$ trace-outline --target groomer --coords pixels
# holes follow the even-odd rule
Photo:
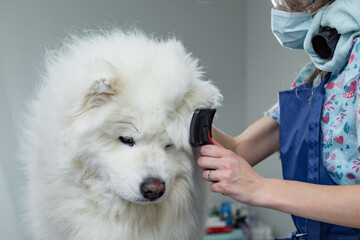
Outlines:
[[[262,118],[249,127],[244,133],[234,138],[230,137],[218,130],[213,129],[213,135],[217,143],[203,146],[200,151],[201,155],[197,164],[204,170],[203,178],[212,183],[210,187],[212,191],[224,194],[240,202],[250,205],[270,208],[291,214],[297,229],[289,239],[360,240],[360,184],[360,143],[360,0],[338,0],[334,1],[320,0],[273,0],[274,7],[271,11],[273,32],[283,47],[294,49],[304,49],[313,61],[302,70],[289,91],[279,92],[279,102]],[[280,150],[284,180],[263,178],[251,167]]]

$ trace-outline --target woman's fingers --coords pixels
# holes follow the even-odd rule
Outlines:
[[[201,156],[198,160],[198,165],[204,170],[202,176],[204,180],[211,182],[210,189],[211,191],[223,194],[246,204],[253,204],[257,195],[255,191],[263,186],[263,179],[250,165],[245,159],[231,151],[215,145],[205,145],[200,150]]]
[[[203,171],[202,177],[203,175],[204,180],[212,182],[218,182],[219,180],[218,171],[210,169],[211,170],[207,170]]]
[[[205,170],[212,169],[218,169],[219,167],[219,160],[218,158],[206,157],[200,157],[197,162],[199,167]]]
[[[224,195],[227,195],[227,193],[221,185],[221,183],[219,182],[213,182],[210,186],[210,190],[213,192],[220,193]]]
[[[229,156],[231,156],[231,151],[224,148],[220,145],[219,146],[213,145],[205,145],[200,148],[200,154],[203,156],[211,157],[215,158],[219,158]]]
[[[225,148],[214,139],[212,139],[213,142],[215,146],[225,149]]]

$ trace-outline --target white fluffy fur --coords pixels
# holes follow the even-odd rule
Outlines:
[[[203,231],[202,215],[203,211],[202,181],[198,174],[193,150],[189,143],[189,124],[195,108],[213,108],[219,105],[221,96],[217,88],[208,81],[203,81],[203,74],[196,59],[186,52],[181,43],[174,38],[163,40],[148,37],[138,31],[123,32],[117,29],[107,33],[91,34],[81,38],[72,38],[57,52],[50,55],[46,63],[46,71],[34,100],[31,105],[28,124],[25,128],[22,157],[26,165],[28,181],[24,202],[26,210],[24,221],[27,238],[35,240],[62,240],[66,239],[83,240],[142,240],[201,239]],[[150,175],[164,179],[166,186],[165,194],[156,201],[146,202],[139,191],[142,180]],[[136,142],[133,148],[118,141],[120,136],[133,137]]]

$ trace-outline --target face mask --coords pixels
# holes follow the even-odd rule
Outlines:
[[[271,11],[271,23],[272,31],[275,36],[282,46],[292,49],[303,49],[304,41],[312,21],[312,15],[310,11],[306,12],[293,13],[289,12],[281,11],[273,8]]]

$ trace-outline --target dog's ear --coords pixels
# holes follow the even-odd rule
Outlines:
[[[93,80],[91,85],[86,96],[84,98],[82,105],[82,111],[86,111],[100,106],[104,104],[110,100],[113,96],[119,93],[119,88],[118,88],[116,79],[112,76],[106,74],[98,77]]]
[[[192,109],[194,110],[198,108],[215,108],[221,105],[222,99],[223,98],[218,88],[214,85],[213,85],[211,81],[196,81],[191,88],[185,95],[182,103],[188,106]]]
[[[89,67],[97,70],[97,73],[90,73],[91,75],[87,92],[83,99],[81,112],[82,112],[101,106],[109,101],[113,96],[118,94],[121,88],[121,84],[118,72],[116,66],[109,61],[105,59],[99,59],[92,61]]]

